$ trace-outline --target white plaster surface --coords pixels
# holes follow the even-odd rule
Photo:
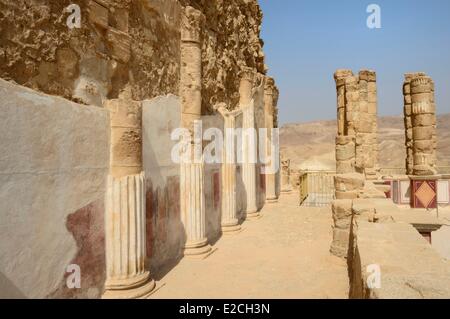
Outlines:
[[[75,240],[66,227],[67,216],[95,201],[103,198],[109,161],[109,118],[106,110],[96,107],[80,105],[61,98],[45,95],[0,79],[0,150],[0,297],[43,298],[53,291],[62,279],[66,268],[77,252]]]

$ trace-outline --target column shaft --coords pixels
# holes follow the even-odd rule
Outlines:
[[[258,211],[256,180],[256,164],[257,156],[256,151],[257,143],[257,139],[255,127],[255,112],[253,95],[255,75],[254,69],[246,68],[242,72],[239,93],[240,91],[240,107],[243,113],[243,127],[242,150],[243,159],[242,168],[242,173],[246,196],[246,211],[247,219],[252,219],[261,217]]]
[[[266,188],[266,201],[270,203],[277,202],[279,197],[276,194],[276,172],[274,171],[276,168],[275,163],[272,162],[277,155],[278,151],[277,149],[272,149],[273,140],[272,139],[272,135],[274,127],[275,97],[275,84],[273,79],[269,77],[266,77],[265,92],[264,100],[265,104],[265,120],[267,132],[266,139],[266,158],[271,160],[270,164],[266,164],[266,168],[267,167],[265,176],[266,180],[265,182]]]
[[[105,221],[106,229],[106,244],[107,278],[105,285],[106,291],[102,298],[143,298],[149,295],[155,286],[145,265],[146,255],[145,176],[141,174],[116,178],[110,175],[108,178]]]
[[[233,131],[236,127],[236,116],[242,112],[239,110],[232,112],[228,111],[225,106],[221,106],[217,109],[224,119],[224,133],[225,137],[224,150],[222,156],[221,181],[221,188],[222,192],[221,201],[222,214],[221,219],[222,232],[225,234],[235,233],[241,230],[237,214],[237,201],[236,186],[237,180],[236,176],[237,172],[236,159],[236,148],[234,140],[235,136]]]
[[[435,147],[436,133],[436,120],[433,85],[431,78],[426,76],[419,76],[411,80],[412,121],[414,165],[413,174],[419,176],[436,175],[436,151]]]

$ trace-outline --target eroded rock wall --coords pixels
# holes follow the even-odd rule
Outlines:
[[[259,37],[262,14],[256,0],[128,0],[124,1],[112,0],[0,0],[0,77],[48,94],[57,95],[82,103],[101,106],[105,99],[116,98],[127,84],[131,84],[134,100],[142,100],[168,94],[178,94],[180,63],[180,17],[182,6],[190,5],[202,11],[206,17],[203,33],[202,63],[203,67],[203,114],[208,114],[216,103],[223,102],[233,109],[238,104],[239,70],[246,65],[265,74],[264,55],[262,51],[263,42]],[[77,4],[81,10],[81,28],[68,28],[67,21],[72,12],[65,11],[70,4]]]

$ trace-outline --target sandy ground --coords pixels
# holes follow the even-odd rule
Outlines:
[[[151,298],[188,298],[192,299],[203,298],[306,298],[310,299],[321,298],[348,298],[348,277],[345,262],[329,254],[329,248],[332,236],[331,229],[331,213],[329,208],[303,208],[296,206],[297,194],[292,195],[283,196],[278,204],[267,204],[263,210],[261,219],[243,224],[243,231],[236,235],[222,237],[213,248],[216,251],[205,260],[190,260],[185,258],[157,283],[158,288]]]

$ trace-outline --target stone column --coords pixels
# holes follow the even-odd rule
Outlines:
[[[338,134],[336,140],[336,168],[338,174],[345,174],[355,172],[364,174],[367,179],[373,180],[377,178],[378,153],[377,124],[377,103],[376,72],[369,70],[361,70],[358,76],[354,76],[351,70],[339,70],[334,74],[337,90],[337,100]]]
[[[356,146],[355,129],[353,123],[354,114],[352,109],[359,98],[357,80],[356,81],[351,70],[338,70],[334,75],[337,91],[337,113],[338,133],[336,139],[336,168],[337,174],[342,174],[355,172],[356,156]],[[351,101],[350,105],[347,101]]]
[[[413,143],[413,134],[412,111],[411,88],[411,80],[416,77],[423,76],[427,74],[419,72],[421,73],[405,73],[405,80],[403,85],[404,103],[404,117],[405,135],[406,157],[406,161],[405,165],[406,169],[406,175],[413,175],[414,166]]]
[[[233,234],[239,232],[241,229],[237,214],[236,173],[237,175],[236,154],[236,146],[234,142],[235,135],[233,134],[236,127],[236,117],[241,113],[241,109],[233,112],[228,111],[224,106],[218,108],[219,113],[224,117],[224,132],[225,138],[221,176],[222,182],[222,194],[221,198],[222,216],[221,220],[222,232],[225,234]]]
[[[133,101],[131,97],[131,91],[129,87],[117,100],[110,100],[105,103],[105,107],[110,111],[111,125],[111,162],[105,204],[106,211],[105,218],[106,263],[107,267],[104,298],[143,298],[149,295],[155,287],[155,282],[151,280],[149,272],[146,268],[146,239],[145,178],[142,165],[142,106],[140,102]]]
[[[360,152],[362,151],[362,165],[361,170],[365,175],[368,180],[373,180],[377,179],[378,158],[378,132],[377,97],[376,74],[374,71],[368,70],[362,70],[359,74],[359,118],[357,131],[357,145],[360,144],[358,137],[361,137],[362,145]]]
[[[281,159],[281,192],[284,193],[288,193],[292,192],[292,186],[290,182],[290,159],[289,159],[283,158],[285,159]]]
[[[271,159],[278,154],[278,150],[277,150],[272,150],[272,134],[274,127],[274,117],[275,91],[275,83],[273,79],[274,78],[266,77],[265,92],[264,91],[265,117],[265,126],[267,130],[266,145],[266,158]],[[276,174],[274,171],[276,167],[275,163],[271,163],[267,165],[269,166],[268,170],[265,175],[266,179],[266,201],[269,203],[273,203],[278,201],[278,197],[276,194]],[[275,155],[271,153],[275,151]]]
[[[276,172],[275,175],[275,191],[276,197],[278,200],[280,195],[281,189],[280,183],[281,175],[281,158],[280,151],[278,148],[278,162],[280,166]],[[279,91],[277,87],[275,85],[274,90],[275,88],[274,103],[274,121],[273,125],[275,129],[279,129],[278,118],[278,107]]]
[[[196,121],[201,119],[202,91],[202,46],[201,29],[204,18],[201,12],[187,5],[182,14],[181,37],[181,48],[180,91],[182,110],[181,118],[182,126],[188,129],[192,139],[194,136],[194,126]],[[186,234],[186,239],[184,255],[189,257],[204,258],[212,250],[207,240],[205,227],[206,223],[204,192],[204,170],[203,157],[194,151],[190,151],[187,161],[181,164],[180,169],[180,200],[181,218]]]
[[[420,176],[428,176],[437,174],[436,167],[436,151],[435,146],[436,142],[436,119],[434,97],[434,85],[432,79],[426,76],[419,76],[412,79],[410,83],[411,89],[412,115],[413,147],[414,164],[413,175]]]
[[[255,72],[252,68],[245,68],[241,73],[241,79],[239,92],[240,94],[240,107],[243,113],[243,128],[244,134],[242,144],[242,152],[243,156],[242,171],[243,180],[246,194],[246,213],[247,219],[253,219],[261,217],[258,211],[256,176],[257,162],[257,156],[256,152],[257,137],[255,127],[255,109],[253,95],[254,90]]]

